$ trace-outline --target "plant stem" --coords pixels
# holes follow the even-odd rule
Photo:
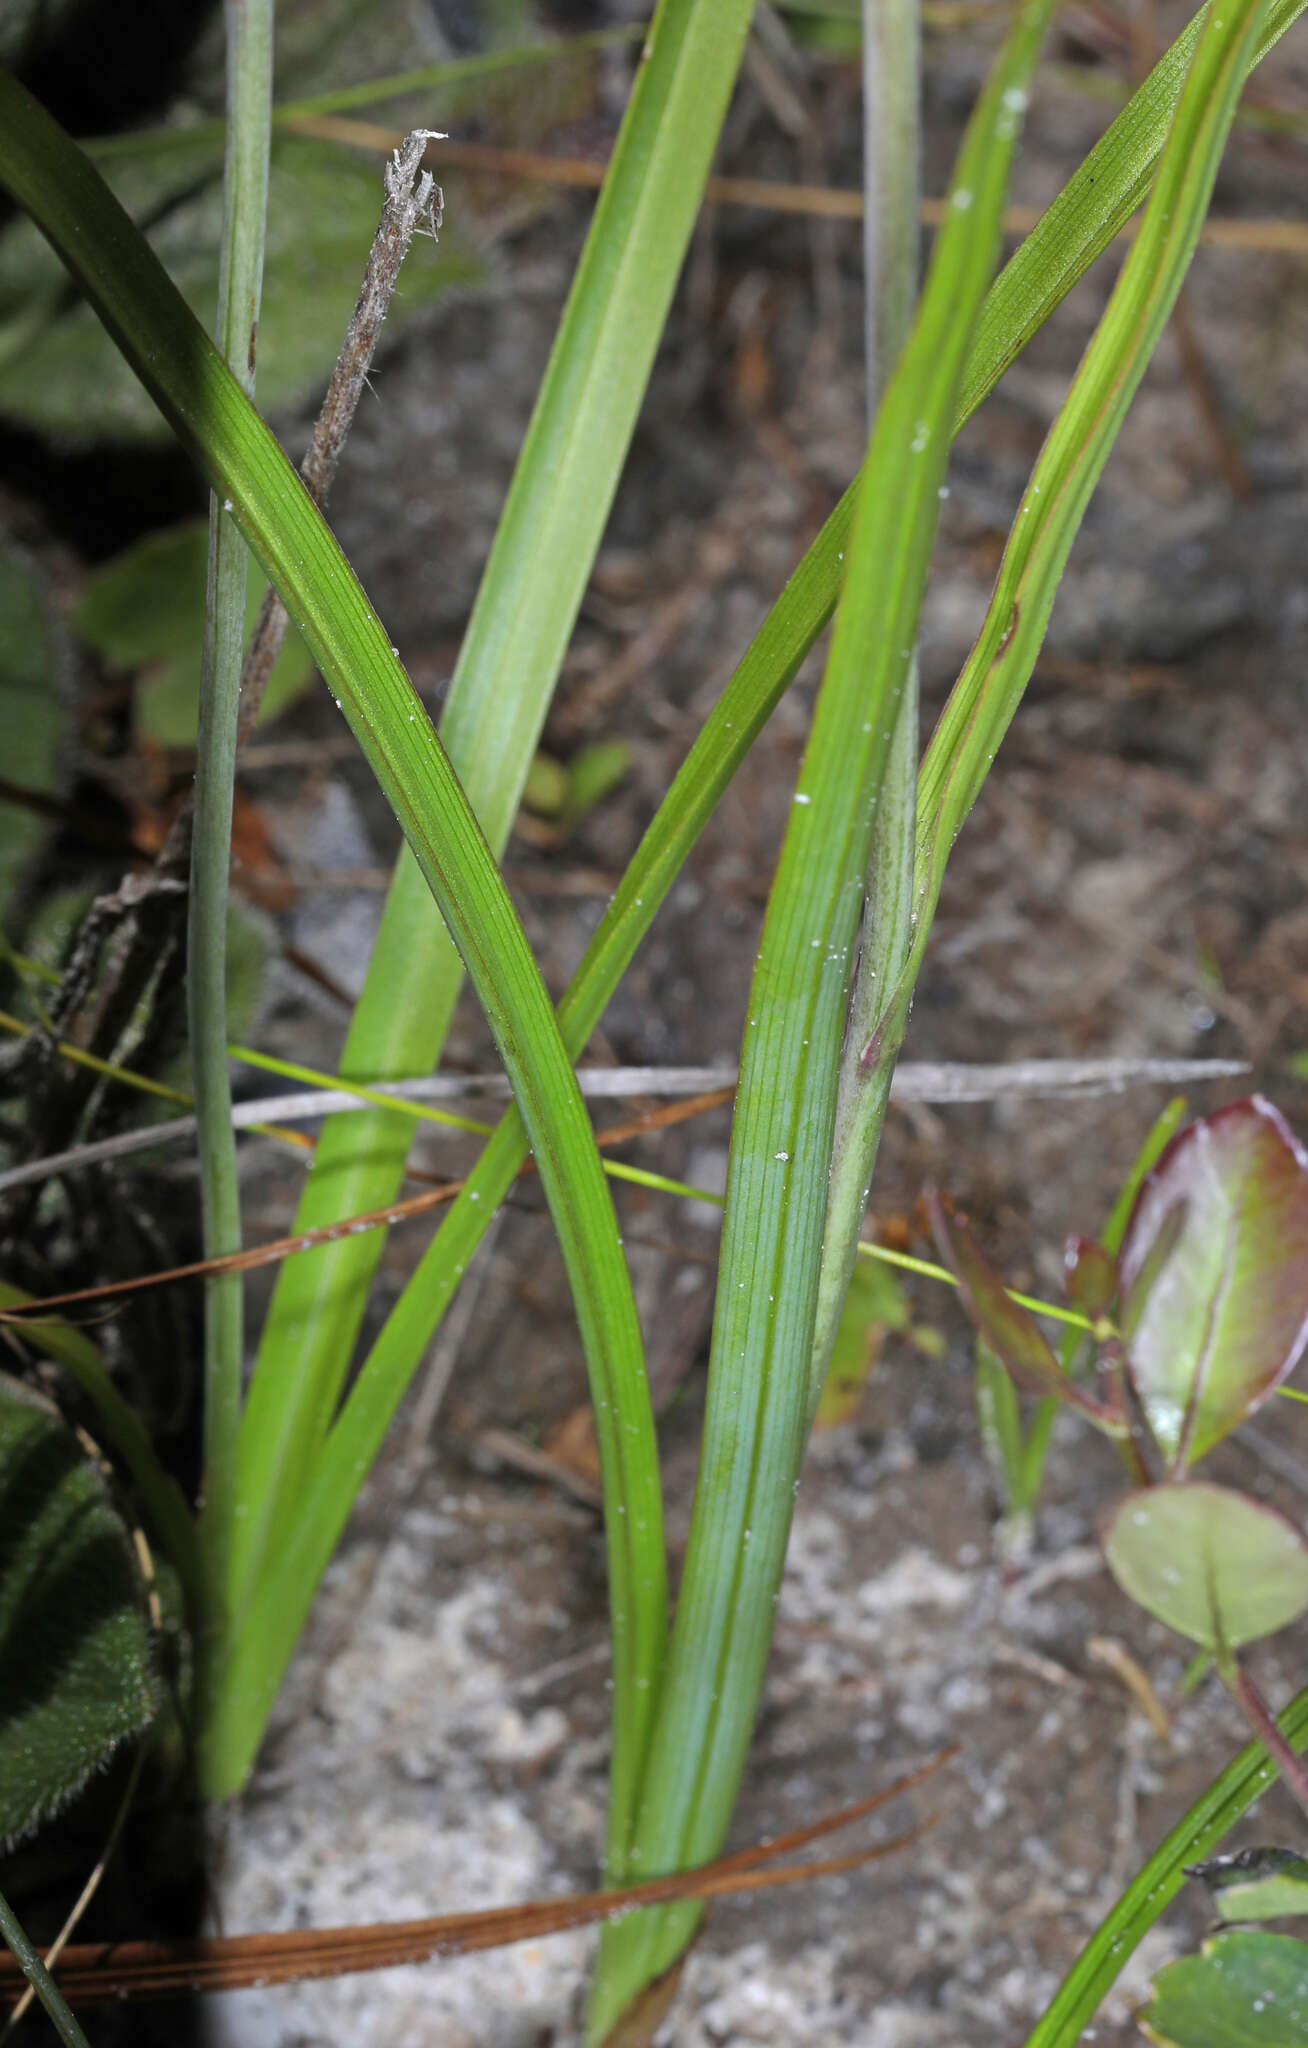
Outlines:
[[[67,2048],[88,2048],[86,2037],[6,1898],[0,1893],[0,1934],[12,1952],[55,2028]]]
[[[840,1068],[834,1140],[810,1377],[809,1420],[817,1411],[854,1262],[898,1047],[891,1045],[869,1070],[862,1065],[861,1051],[874,1037],[886,995],[900,980],[910,946],[917,792],[918,682],[916,654],[909,660],[875,819],[865,894],[862,942]],[[885,385],[910,333],[917,288],[920,184],[920,0],[863,0],[865,148],[865,347],[869,425],[874,420]]]
[[[1308,1770],[1282,1734],[1275,1719],[1252,1679],[1233,1655],[1223,1655],[1216,1658],[1219,1676],[1246,1717],[1256,1737],[1276,1765],[1285,1785],[1304,1813],[1308,1817]]]
[[[232,811],[248,553],[235,523],[214,493],[211,497],[205,637],[199,712],[188,941],[188,1008],[206,1258],[240,1250],[240,1209],[227,1051],[226,938]],[[224,180],[224,224],[215,341],[247,395],[252,395],[266,213],[272,70],[272,0],[226,0],[228,141]],[[204,1453],[201,1535],[210,1654],[225,1633],[225,1575],[232,1537],[243,1352],[243,1291],[240,1273],[228,1272],[206,1281]]]

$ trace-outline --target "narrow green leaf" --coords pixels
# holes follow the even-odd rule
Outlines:
[[[661,0],[510,490],[441,720],[440,735],[493,853],[505,845],[613,497],[716,144],[751,14],[750,0]],[[267,1550],[278,1548],[298,1518],[300,1493],[336,1410],[385,1233],[372,1232],[319,1248],[283,1268],[261,1342],[242,1443],[242,1522],[235,1591],[244,1601]],[[341,1061],[343,1074],[384,1080],[428,1071],[438,1059],[462,979],[458,961],[412,857],[402,853]],[[382,1111],[331,1118],[324,1132],[293,1227],[304,1230],[383,1205],[394,1197],[413,1132],[408,1122]]]
[[[919,781],[915,942],[899,986],[892,994],[868,1057],[882,1058],[902,1040],[908,1006],[930,932],[947,860],[1021,699],[1039,651],[1067,556],[1132,398],[1163,330],[1193,255],[1243,78],[1249,68],[1266,8],[1263,0],[1239,0],[1238,8],[1210,17],[1199,41],[1141,227],[1098,327],[1030,478],[1007,545],[985,621],[927,748]]]
[[[103,1480],[53,1406],[20,1382],[0,1374],[0,1849],[8,1849],[60,1809],[125,1739],[147,1728],[156,1711],[157,1695],[140,1581],[126,1530],[110,1502]]]
[[[1121,1261],[1123,1300],[1122,1329],[1131,1376],[1147,1422],[1171,1470],[1183,1472],[1261,1405],[1290,1374],[1308,1342],[1308,1158],[1272,1104],[1257,1096],[1194,1123],[1175,1138],[1143,1183],[1126,1232]]]
[[[969,413],[989,391],[1089,265],[1104,251],[1145,197],[1210,10],[1204,6],[1163,55],[1082,166],[1077,170],[1002,272],[982,314],[964,392],[964,409]],[[1251,47],[1242,52],[1239,84],[1298,18],[1304,0],[1272,0]]]
[[[1181,1958],[1159,1970],[1149,2004],[1137,2015],[1143,2032],[1161,2048],[1308,2048],[1308,1943],[1292,1936],[1260,1930],[1221,1932],[1204,1943],[1201,1955]]]
[[[842,601],[766,916],[749,999],[735,1107],[700,1470],[669,1658],[628,1866],[632,1873],[689,1867],[716,1854],[729,1823],[753,1727],[811,1410],[812,1357],[841,1045],[875,811],[917,628],[969,337],[998,255],[1002,211],[1021,110],[1051,8],[1043,3],[1021,9],[959,149],[947,211],[910,339],[877,411],[851,539]],[[673,1963],[698,1920],[694,1908],[636,1915],[604,1931],[587,2037],[602,2042],[636,1994]]]
[[[250,1706],[244,1733],[248,1760],[354,1496],[486,1226],[527,1155],[527,1138],[516,1110],[509,1110],[366,1359],[335,1423],[297,1517],[253,1596],[233,1668],[232,1686]],[[852,485],[798,565],[751,643],[655,815],[559,1007],[560,1028],[573,1058],[579,1056],[700,833],[776,705],[810,653],[830,617],[840,580],[856,488]],[[1099,182],[1108,208],[1120,203],[1121,156],[1114,140],[1140,113],[1134,99],[1085,162],[1084,174]],[[1097,253],[1082,221],[1070,220],[1060,226],[1059,258],[1070,289]],[[1277,6],[1267,18],[1277,37],[1296,19],[1305,0]],[[978,403],[989,387],[978,381],[974,356],[966,380]],[[310,1305],[305,1308],[306,1330],[315,1326]],[[1002,278],[986,303],[994,308]]]
[[[437,736],[339,547],[283,455],[89,162],[17,83],[0,73],[0,176],[61,252],[187,447],[196,454],[288,605],[397,816],[466,962],[523,1113],[568,1270],[592,1379],[604,1474],[614,1646],[616,1804],[631,1800],[644,1746],[666,1629],[665,1570],[656,1454],[634,1301],[594,1136],[543,983],[495,864]],[[230,1788],[229,1747],[241,1748],[243,1701],[226,1700],[202,1759],[210,1790]]]
[[[1105,1556],[1115,1578],[1130,1598],[1187,1639],[1213,1652],[1225,1653],[1285,1628],[1308,1608],[1308,1544],[1298,1529],[1273,1509],[1231,1489],[1195,1481],[1146,1488],[1127,1495],[1106,1517],[1101,1534]]]

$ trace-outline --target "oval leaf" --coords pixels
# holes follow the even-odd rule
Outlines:
[[[1101,1532],[1106,1559],[1120,1586],[1133,1600],[1182,1635],[1214,1652],[1230,1651],[1289,1625],[1308,1607],[1308,1547],[1299,1531],[1279,1513],[1233,1490],[1198,1482],[1149,1488],[1128,1495],[1111,1512]]]
[[[1260,1930],[1233,1930],[1220,1933],[1204,1944],[1201,1955],[1182,1958],[1159,1971],[1150,2002],[1137,2017],[1146,2036],[1162,2048],[1308,2048],[1308,1944],[1294,1937]]]
[[[1308,1340],[1308,1158],[1272,1104],[1255,1096],[1191,1125],[1173,1141],[1143,1184],[1128,1227],[1120,1261],[1123,1299],[1122,1327],[1132,1378],[1151,1431],[1172,1471],[1183,1472],[1247,1417],[1290,1374]]]
[[[0,1848],[8,1848],[65,1804],[122,1740],[148,1726],[158,1702],[139,1578],[127,1532],[110,1501],[102,1479],[52,1405],[19,1382],[0,1375]]]

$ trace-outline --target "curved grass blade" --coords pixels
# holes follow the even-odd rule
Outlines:
[[[1036,463],[1010,536],[982,629],[927,748],[919,779],[915,938],[907,966],[864,1057],[870,1067],[894,1058],[900,1045],[950,851],[983,783],[1032,672],[1068,553],[1133,396],[1166,324],[1195,248],[1229,127],[1264,11],[1263,0],[1245,0],[1235,9],[1209,21],[1197,49],[1141,228],[1063,406]]]
[[[613,1621],[616,1803],[629,1806],[642,1759],[666,1629],[666,1586],[656,1448],[635,1307],[598,1150],[545,987],[495,865],[442,747],[342,552],[268,429],[259,419],[139,234],[84,156],[16,82],[0,73],[0,176],[55,246],[182,441],[197,456],[287,604],[394,810],[467,965],[524,1115],[572,1286],[590,1370],[603,1468]],[[207,1735],[201,1767],[211,1793],[231,1788],[223,1744],[242,1704],[228,1700]]]
[[[1203,7],[1159,60],[1091,154],[1064,187],[1002,271],[982,313],[964,387],[963,405],[968,414],[992,387],[1087,267],[1105,250],[1147,194],[1152,173],[1172,120],[1209,10]],[[1274,0],[1249,51],[1244,76],[1267,54],[1300,13],[1299,0]]]
[[[740,1062],[699,1474],[678,1610],[627,1869],[635,1873],[685,1868],[717,1852],[731,1817],[757,1710],[810,1414],[810,1375],[840,1057],[874,816],[914,644],[969,339],[999,252],[1001,219],[1021,109],[1050,14],[1051,0],[1023,7],[983,93],[959,152],[946,215],[912,332],[876,415],[851,540],[846,582],[757,956]],[[602,2043],[641,1990],[669,1967],[689,1939],[699,1914],[687,1906],[637,1915],[603,1933],[587,2038]]]
[[[516,1110],[509,1110],[367,1356],[328,1439],[295,1521],[255,1592],[235,1655],[241,1693],[250,1703],[249,1742],[256,1742],[318,1584],[387,1427],[488,1223],[526,1157],[527,1139]],[[580,1055],[688,854],[768,718],[816,643],[831,614],[842,570],[856,485],[851,486],[799,563],[733,674],[639,845],[559,1007],[559,1028],[574,1059]],[[1116,220],[1131,211],[1112,181],[1122,155],[1113,148],[1116,122],[1077,174],[1098,179]],[[1060,260],[1070,288],[1097,253],[1073,221],[1061,231]],[[1278,36],[1296,18],[1305,0],[1278,0],[1267,18]],[[975,347],[964,380],[975,404],[990,387],[977,374]],[[1004,284],[1001,276],[985,302],[992,309]],[[1135,120],[1133,99],[1118,121]]]
[[[499,526],[441,719],[440,734],[492,851],[502,854],[611,504],[716,144],[752,12],[747,0],[661,0]],[[243,1604],[267,1551],[275,1552],[298,1519],[300,1493],[338,1404],[385,1233],[325,1246],[283,1270],[267,1319],[242,1431],[238,1552],[233,1599]],[[439,1056],[462,981],[460,963],[411,854],[402,852],[340,1063],[349,1077],[399,1078],[430,1071]],[[295,1228],[303,1231],[393,1200],[413,1133],[407,1121],[381,1109],[329,1119],[298,1208]]]
[[[957,424],[962,424],[1037,327],[1106,245],[1137,204],[1163,136],[1197,30],[1191,26],[1114,122],[1072,182],[1095,202],[1053,207],[992,286],[964,377]],[[356,1241],[313,1254],[281,1279],[261,1354],[277,1361],[275,1373],[258,1376],[253,1401],[260,1428],[248,1428],[250,1458],[264,1462],[263,1445],[275,1437],[295,1444],[283,1404],[302,1397],[278,1391],[302,1380],[319,1435],[327,1429],[361,1312],[362,1294],[381,1248]],[[729,690],[665,806],[668,817],[699,794],[718,795],[828,620],[834,605],[854,502],[852,485],[805,556],[737,673],[738,689]],[[427,1069],[437,1056],[447,1015],[444,996],[429,1016],[425,1007],[436,955],[448,962],[423,893],[402,859],[377,942],[378,982],[408,990],[407,971],[415,971],[413,1001],[392,1004],[383,996],[362,1003],[341,1064],[345,1073],[383,1078]],[[393,1194],[408,1139],[398,1120],[379,1116],[334,1118],[326,1129],[297,1223],[302,1228],[381,1205]],[[615,985],[659,902],[659,875],[670,878],[702,824],[702,817],[682,831],[617,898],[587,956],[587,968],[610,967]],[[514,513],[516,537],[503,558],[516,557],[526,531],[542,576],[552,578],[556,538],[578,533],[576,505],[541,519],[535,533]],[[639,90],[651,89],[675,27],[664,9]],[[1259,54],[1295,20],[1305,0],[1275,0]],[[250,1476],[246,1506],[262,1517],[268,1492],[263,1471]],[[609,187],[628,174],[624,124],[609,176]],[[520,738],[537,731],[543,707],[517,715]],[[462,741],[452,722],[442,728],[462,772]],[[459,666],[470,691],[477,673],[469,650]],[[1057,278],[1057,288],[1032,295],[1034,277]],[[687,22],[684,48],[693,67],[692,28]],[[684,66],[677,91],[685,91],[694,71]],[[602,218],[598,215],[585,260],[596,245]],[[470,789],[475,808],[487,822],[479,791]],[[524,775],[528,746],[513,771]],[[510,682],[500,674],[494,686],[503,693]],[[663,175],[679,169],[675,151]],[[547,691],[558,665],[552,652]],[[655,253],[666,263],[670,245]]]
[[[1025,2048],[1074,2048],[1128,1959],[1186,1883],[1187,1867],[1207,1857],[1254,1802],[1263,1796],[1278,1773],[1260,1743],[1253,1743],[1243,1750],[1179,1822],[1114,1905],[1081,1954],[1025,2044]],[[1296,1753],[1308,1748],[1308,1688],[1300,1692],[1278,1719],[1279,1730]]]

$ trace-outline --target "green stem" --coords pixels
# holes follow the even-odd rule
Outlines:
[[[888,1099],[897,1045],[867,1070],[861,1050],[873,1039],[887,993],[897,985],[906,963],[911,940],[918,749],[918,677],[916,653],[907,668],[875,820],[865,891],[862,941],[842,1055],[810,1377],[809,1416],[816,1415],[850,1281]],[[918,274],[920,179],[920,0],[864,0],[865,218],[865,347],[870,421],[911,330]]]
[[[89,2048],[85,2035],[4,1895],[0,1893],[0,1934],[10,1949],[59,2035],[68,2048]]]
[[[218,1257],[241,1249],[240,1207],[227,1049],[226,936],[233,795],[248,551],[234,523],[215,493],[211,496],[206,622],[199,710],[188,937],[188,1005],[205,1257]],[[267,196],[272,59],[272,0],[226,0],[228,141],[224,178],[224,224],[215,337],[220,352],[247,394],[252,397]],[[225,1583],[232,1540],[243,1355],[243,1288],[239,1273],[210,1277],[205,1286],[205,1389],[203,1499],[200,1527],[210,1634],[216,1645],[225,1632]]]

